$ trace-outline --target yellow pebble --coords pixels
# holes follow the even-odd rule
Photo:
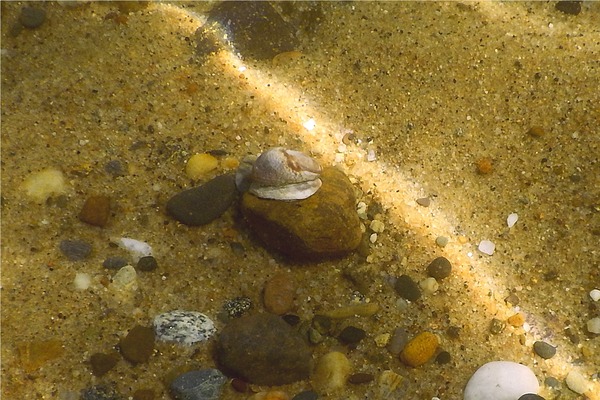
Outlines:
[[[508,324],[514,327],[522,327],[525,321],[525,316],[524,314],[519,312],[519,313],[513,315],[508,318],[507,321]]]
[[[435,334],[428,332],[422,332],[408,342],[400,354],[400,358],[403,363],[412,367],[417,367],[422,365],[432,358],[438,348],[439,342],[437,337]]]
[[[187,176],[191,179],[195,180],[200,178],[209,172],[217,168],[218,164],[218,160],[213,156],[206,153],[193,155],[188,161],[186,165],[185,171]]]
[[[41,204],[45,202],[48,198],[66,193],[67,189],[67,185],[66,180],[63,174],[60,170],[53,168],[49,168],[29,175],[23,182],[22,186],[28,196],[34,201]]]
[[[323,355],[317,362],[311,378],[313,385],[316,391],[322,394],[329,394],[340,391],[345,387],[348,376],[352,373],[352,365],[346,356],[342,353],[333,351]]]
[[[222,160],[222,167],[228,170],[238,169],[240,163],[238,159],[233,157],[227,157]]]

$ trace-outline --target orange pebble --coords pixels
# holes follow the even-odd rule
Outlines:
[[[437,337],[435,334],[428,332],[422,332],[407,343],[400,355],[401,361],[405,364],[412,367],[417,367],[422,365],[432,358],[438,348],[439,342]]]
[[[478,173],[484,175],[489,174],[494,171],[493,170],[493,164],[491,158],[487,157],[483,157],[478,160],[477,159],[476,165],[477,171]]]
[[[545,133],[545,131],[543,127],[539,126],[532,126],[528,131],[527,133],[532,136],[536,137],[540,137],[544,135]]]
[[[507,321],[508,324],[515,327],[520,327],[524,324],[525,320],[525,316],[524,314],[519,312],[519,313],[513,315],[508,318]]]

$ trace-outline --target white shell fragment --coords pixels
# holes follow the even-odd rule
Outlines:
[[[598,289],[594,289],[589,292],[589,294],[590,298],[594,301],[596,301],[600,300],[600,290]]]
[[[248,191],[258,197],[267,199],[284,200],[301,200],[310,197],[321,187],[322,183],[319,177],[322,170],[320,165],[312,158],[301,152],[280,147],[275,147],[264,152],[255,159],[248,157],[243,160],[236,174],[236,184],[239,191]]]
[[[537,394],[539,390],[539,384],[535,375],[528,367],[514,362],[506,361],[494,361],[483,365],[472,375],[465,388],[464,393],[464,400],[515,400],[527,393],[532,393]]]
[[[175,310],[158,315],[154,318],[153,325],[157,339],[162,341],[175,342],[187,345],[191,345],[209,339],[216,331],[213,321],[205,315],[199,312],[193,311]]]
[[[518,214],[514,213],[512,213],[508,215],[507,220],[507,224],[509,228],[511,228],[515,225],[518,220]]]
[[[123,237],[119,239],[118,243],[120,247],[124,248],[130,252],[136,263],[139,259],[139,258],[152,255],[152,247],[145,242],[130,238]]]
[[[492,242],[488,240],[483,240],[479,243],[478,250],[481,252],[487,255],[493,255],[493,254],[495,250],[495,244]]]

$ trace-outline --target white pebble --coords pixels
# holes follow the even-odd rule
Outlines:
[[[439,284],[436,280],[436,279],[432,277],[429,277],[419,282],[420,287],[421,287],[426,294],[432,294],[436,292],[439,288]]]
[[[139,258],[152,255],[152,249],[150,245],[144,242],[130,238],[122,237],[119,241],[119,245],[124,248],[128,250],[131,254],[136,263],[139,259]]]
[[[507,220],[507,224],[509,228],[512,228],[518,220],[518,214],[514,213],[512,213],[508,215]]]
[[[76,273],[74,281],[74,285],[76,290],[84,290],[88,289],[91,283],[91,277],[89,274],[85,273]]]
[[[533,393],[537,394],[539,389],[539,384],[535,375],[528,367],[514,362],[506,361],[494,361],[483,365],[472,375],[467,384],[464,391],[464,400],[513,400],[518,398],[527,393]]]
[[[600,300],[600,290],[596,289],[592,289],[589,294],[591,298],[593,301],[597,301]]]
[[[568,374],[566,378],[566,383],[569,388],[573,391],[579,394],[585,393],[589,388],[589,384],[585,377],[580,374],[574,370],[571,370]]]
[[[372,162],[378,159],[377,158],[375,151],[373,149],[369,149],[367,152],[367,160],[368,162]]]
[[[589,320],[588,319],[587,326],[587,330],[591,333],[600,334],[600,317],[596,317]]]
[[[479,244],[478,248],[480,252],[481,252],[488,255],[493,255],[493,254],[495,250],[495,244],[492,242],[488,240],[482,240]]]
[[[53,168],[49,168],[29,175],[23,182],[22,186],[28,196],[37,203],[44,203],[48,198],[66,193],[67,187],[66,179],[60,170]]]
[[[374,244],[377,241],[378,237],[377,233],[372,233],[374,234],[371,234],[369,238],[370,242]]]

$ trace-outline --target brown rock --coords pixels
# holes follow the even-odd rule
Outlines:
[[[92,196],[87,198],[79,214],[79,219],[83,222],[96,226],[103,227],[107,224],[110,214],[110,198],[102,195]]]
[[[134,364],[147,362],[152,354],[154,349],[155,338],[153,329],[151,328],[137,325],[127,333],[127,336],[121,339],[119,344],[121,353],[122,353],[123,357]]]
[[[263,298],[265,309],[270,312],[277,315],[282,315],[288,313],[291,309],[293,305],[295,289],[295,284],[290,274],[284,273],[278,273],[266,282],[264,288]]]
[[[280,318],[272,314],[256,314],[241,317],[232,321],[221,331],[216,347],[216,355],[219,365],[219,369],[232,376],[241,378],[250,383],[269,386],[282,385],[305,379],[309,376],[311,357],[311,352],[301,335]]]
[[[247,192],[242,196],[241,211],[249,226],[266,246],[296,260],[310,260],[344,256],[357,248],[361,240],[360,222],[356,210],[354,190],[347,176],[340,169],[329,167],[323,170],[321,177],[323,185],[314,195],[304,200],[288,201],[261,199]]]
[[[118,354],[114,353],[109,354],[101,353],[93,353],[90,358],[90,363],[92,368],[92,372],[94,376],[100,377],[104,375],[114,367],[117,363],[119,359]]]

